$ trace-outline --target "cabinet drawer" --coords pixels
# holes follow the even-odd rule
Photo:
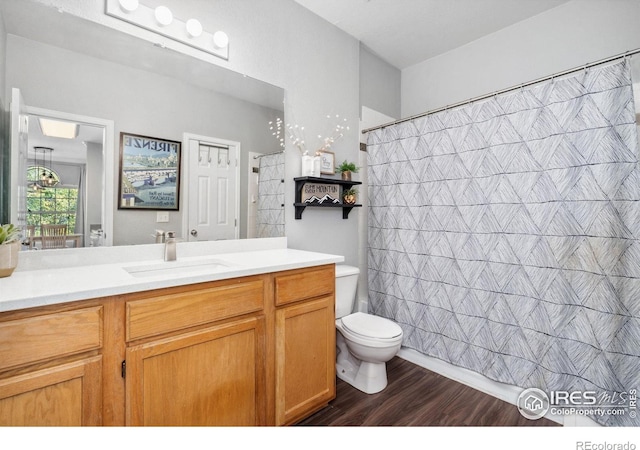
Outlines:
[[[0,323],[0,370],[36,362],[56,357],[71,355],[94,349],[98,349],[102,347],[103,309],[101,305],[93,307],[32,317]]]
[[[181,288],[164,293],[147,293],[135,296],[140,300],[131,300],[126,302],[126,337],[128,341],[144,338],[195,326],[240,315],[263,310],[265,282],[263,277],[252,277],[213,283],[187,289]]]
[[[334,264],[312,268],[289,271],[275,276],[275,302],[276,306],[287,304],[293,302],[325,295],[333,294],[335,289],[335,268]]]

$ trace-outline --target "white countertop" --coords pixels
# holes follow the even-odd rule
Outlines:
[[[21,252],[17,269],[10,277],[0,278],[0,312],[26,308],[183,285],[342,262],[343,256],[304,251],[286,248],[286,238],[188,243],[178,243],[177,262],[163,262],[163,244],[101,248],[50,250],[35,252]],[[170,268],[172,264],[179,268],[186,264],[194,264],[193,270],[162,271],[157,273],[151,272],[142,277],[135,276],[124,270],[128,267],[138,267],[148,265]],[[214,260],[224,265],[207,274],[204,267],[198,268],[197,264]]]

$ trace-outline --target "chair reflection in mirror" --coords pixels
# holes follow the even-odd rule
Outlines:
[[[25,250],[31,250],[35,248],[34,244],[35,230],[35,225],[26,225],[23,230],[23,234],[22,245]]]
[[[47,249],[66,248],[67,234],[67,224],[43,224],[41,227],[41,235],[42,249]]]

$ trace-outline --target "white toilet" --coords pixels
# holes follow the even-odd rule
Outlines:
[[[373,394],[381,391],[387,386],[386,362],[395,356],[401,347],[403,332],[399,325],[388,319],[359,312],[352,313],[358,281],[359,268],[345,265],[336,265],[336,325],[337,331],[336,338],[337,352],[336,371],[338,377],[363,392]]]

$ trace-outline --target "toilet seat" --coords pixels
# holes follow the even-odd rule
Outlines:
[[[395,323],[388,319],[360,312],[357,312],[341,318],[342,326],[343,330],[352,336],[369,341],[373,341],[381,343],[390,343],[402,338],[402,329]]]

